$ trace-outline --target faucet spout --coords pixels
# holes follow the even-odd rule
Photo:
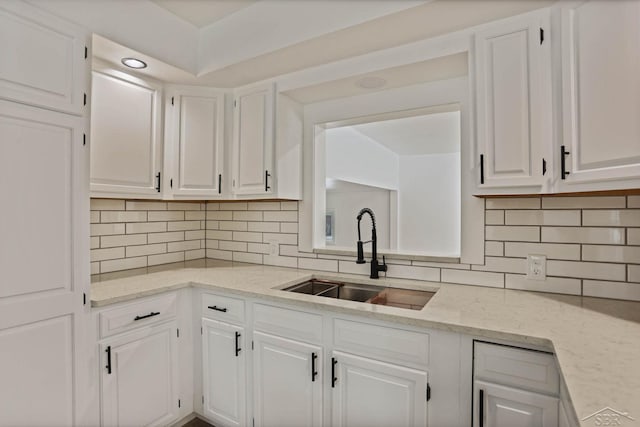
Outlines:
[[[384,257],[382,265],[379,264],[377,258],[377,237],[375,217],[373,211],[369,208],[362,208],[357,216],[358,239],[357,246],[357,257],[356,264],[365,264],[363,245],[369,242],[362,242],[360,226],[360,223],[364,214],[368,214],[371,218],[372,224],[372,236],[370,241],[372,245],[371,271],[370,278],[379,279],[379,272],[382,271],[387,272],[387,266]]]

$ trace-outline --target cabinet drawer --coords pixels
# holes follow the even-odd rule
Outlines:
[[[474,374],[476,378],[501,384],[514,386],[536,391],[554,394],[559,393],[559,375],[557,371],[553,355],[537,351],[528,350],[493,344],[478,342],[474,343]]]
[[[202,313],[203,317],[211,318],[240,323],[244,323],[245,319],[245,302],[241,299],[206,293],[202,295]]]
[[[388,327],[368,324],[340,319],[335,319],[334,324],[334,330],[333,339],[335,348],[353,353],[360,354],[396,363],[403,362],[424,366],[428,364],[429,348],[429,334],[421,333]]]
[[[147,299],[104,311],[99,314],[100,336],[102,338],[130,330],[142,326],[146,326],[160,322],[175,317],[177,312],[176,294],[173,293],[156,298]]]
[[[322,317],[319,315],[260,304],[255,304],[253,309],[254,319],[254,329],[258,331],[267,332],[280,336],[299,340],[303,341],[316,343],[322,341]]]

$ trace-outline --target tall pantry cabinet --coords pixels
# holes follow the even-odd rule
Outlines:
[[[13,52],[10,61],[0,61],[0,178],[3,204],[0,219],[0,348],[0,425],[79,425],[92,423],[87,418],[89,379],[84,335],[89,306],[83,298],[89,282],[88,242],[89,206],[88,190],[87,97],[89,38],[83,30],[25,3],[3,1],[0,5],[0,52]]]

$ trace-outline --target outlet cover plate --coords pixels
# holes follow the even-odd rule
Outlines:
[[[546,255],[541,255],[529,254],[527,257],[527,279],[543,281],[546,280]]]

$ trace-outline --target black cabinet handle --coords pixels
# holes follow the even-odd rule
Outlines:
[[[480,389],[479,392],[479,404],[478,402],[479,408],[478,410],[479,414],[479,427],[483,427],[484,425],[484,390]]]
[[[108,346],[105,351],[107,354],[107,365],[105,366],[107,370],[107,374],[111,374],[112,373],[111,362],[111,346]]]
[[[239,340],[241,336],[241,334],[240,333],[236,331],[235,334],[235,356],[238,357],[241,350],[241,349],[239,346]]]
[[[216,311],[223,312],[227,313],[227,308],[221,308],[214,305],[215,306],[208,306],[208,308]]]
[[[542,175],[544,176],[546,174],[547,168],[547,163],[545,159],[543,157],[542,162]]]
[[[221,194],[221,186],[222,176],[220,173],[218,176],[218,194]]]
[[[332,388],[335,388],[335,385],[337,381],[336,372],[337,359],[332,357],[332,368],[331,370],[332,380],[331,384]]]
[[[566,151],[564,145],[562,145],[561,148],[561,179],[564,180],[567,178],[565,177],[571,173],[567,171],[566,170],[566,156],[570,154],[570,152]]]
[[[315,382],[316,377],[318,373],[316,369],[316,367],[317,353],[313,352],[312,355],[312,382]]]
[[[155,177],[156,177],[157,183],[156,187],[155,188],[157,192],[160,192],[161,190],[161,172],[158,172]]]
[[[271,188],[268,184],[269,177],[272,175],[267,171],[269,170],[265,170],[265,192],[268,192]]]
[[[484,155],[482,154],[480,154],[480,184],[484,184]]]
[[[156,316],[160,314],[160,312],[152,312],[146,315],[140,316],[136,316],[134,319],[134,321],[137,321],[151,317]]]

